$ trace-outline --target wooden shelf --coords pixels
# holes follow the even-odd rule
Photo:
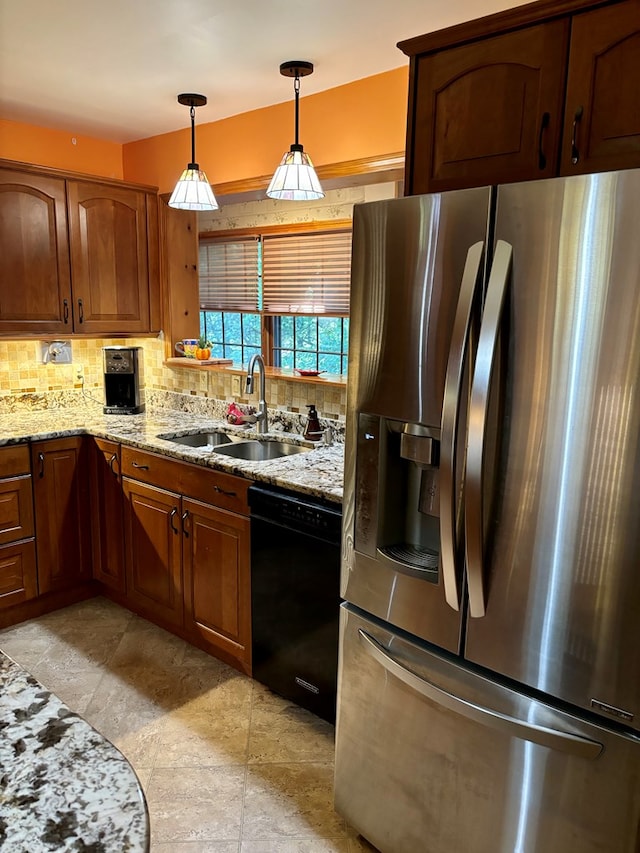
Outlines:
[[[301,376],[289,369],[265,366],[265,374],[268,379],[283,379],[291,381],[338,387],[346,387],[347,377],[336,374],[323,374],[317,377]],[[205,371],[227,372],[236,375],[246,375],[247,369],[229,364],[205,364],[189,358],[169,358],[164,361],[164,366],[171,368]]]

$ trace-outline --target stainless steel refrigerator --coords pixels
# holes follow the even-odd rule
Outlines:
[[[640,169],[469,190],[359,205],[354,210],[351,319],[341,589],[342,594],[335,783],[336,808],[354,828],[384,853],[640,853]]]

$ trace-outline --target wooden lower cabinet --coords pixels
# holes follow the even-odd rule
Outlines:
[[[243,478],[128,447],[122,446],[122,485],[124,497],[126,593],[117,600],[246,673],[251,674],[250,526],[247,492],[251,483]]]
[[[25,444],[0,449],[0,608],[6,608],[35,598],[38,594],[34,526],[33,500],[29,450]]]
[[[124,528],[122,483],[121,478],[121,451],[119,443],[93,437],[90,446],[90,471],[92,530],[93,574],[94,579],[119,592],[125,592]]]
[[[151,618],[159,618],[162,622],[174,626],[183,626],[182,546],[182,537],[180,517],[180,495],[161,488],[145,484],[123,476],[125,534],[126,600]]]
[[[40,594],[66,589],[91,579],[91,554],[89,484],[87,458],[87,445],[84,435],[31,443],[31,451],[36,527],[36,538],[38,569],[38,588]]]
[[[197,635],[200,642],[237,660],[248,673],[251,665],[250,562],[250,519],[201,502],[183,498],[184,525],[183,548],[185,625]]]

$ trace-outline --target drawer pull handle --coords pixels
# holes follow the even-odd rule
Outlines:
[[[38,455],[39,467],[39,475],[38,473],[39,478],[43,478],[44,476],[44,467],[45,457],[43,453],[39,451]]]
[[[79,323],[81,324],[84,323],[84,315],[83,300],[78,298]]]
[[[111,457],[109,461],[109,466],[112,474],[116,477],[118,476],[118,475],[114,468],[114,463],[117,459],[117,455],[115,452]]]
[[[237,495],[238,494],[234,491],[227,491],[216,485],[216,486],[213,487],[215,492],[231,497],[236,497]]]
[[[189,537],[189,533],[185,525],[188,520],[189,516],[189,511],[185,510],[182,515],[181,518],[183,531],[183,535],[187,538]]]
[[[171,511],[169,515],[169,519],[171,528],[174,533],[174,534],[178,534],[179,530],[175,527],[173,522],[175,517],[178,513],[178,511],[176,507],[174,507]]]
[[[149,465],[140,464],[134,461],[132,463],[132,467],[136,468],[140,470],[149,470]]]
[[[69,320],[69,303],[66,297],[63,301],[63,320],[64,324],[68,324]]]

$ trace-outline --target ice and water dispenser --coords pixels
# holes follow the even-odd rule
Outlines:
[[[424,426],[361,413],[359,419],[356,479],[355,550],[379,561],[390,560],[394,569],[437,583],[440,551],[439,522],[439,430]]]

